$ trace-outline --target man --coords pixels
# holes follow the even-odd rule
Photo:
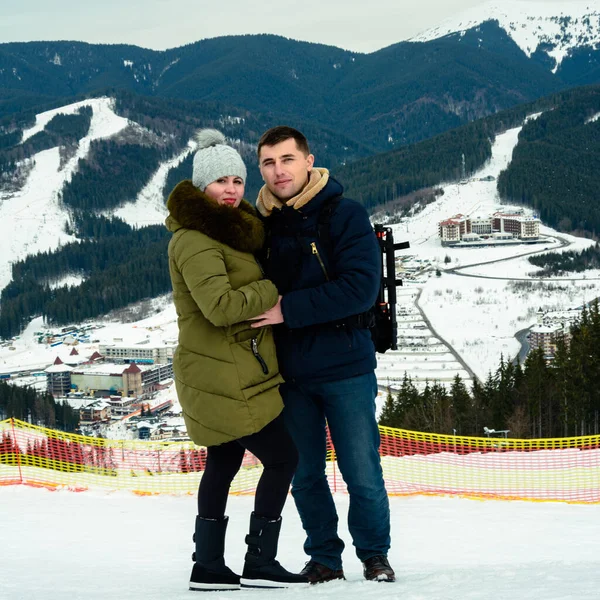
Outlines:
[[[380,250],[365,209],[358,203],[343,197],[343,188],[325,169],[315,168],[305,135],[292,128],[280,126],[269,130],[261,137],[258,147],[259,168],[265,184],[259,193],[257,208],[266,219],[269,233],[265,263],[266,274],[276,285],[281,296],[277,305],[257,318],[252,327],[274,325],[280,370],[286,381],[280,388],[285,405],[284,418],[299,451],[300,459],[291,490],[307,536],[304,548],[310,559],[302,572],[313,583],[344,578],[341,555],[345,545],[337,534],[338,516],[326,476],[326,420],[329,427],[340,470],[347,485],[350,499],[348,523],[357,555],[363,563],[365,577],[370,580],[395,581],[395,575],[387,560],[390,538],[389,503],[383,480],[379,454],[380,439],[375,414],[375,398],[377,394],[375,350],[363,318],[377,297],[381,272]],[[322,212],[328,215],[324,226]]]

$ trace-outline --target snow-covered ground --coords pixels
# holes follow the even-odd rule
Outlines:
[[[519,352],[520,344],[514,336],[516,332],[537,322],[537,310],[562,310],[582,304],[600,296],[600,282],[566,282],[560,285],[541,282],[535,285],[533,289],[515,289],[509,281],[486,280],[442,275],[425,288],[421,299],[427,313],[431,315],[431,321],[436,331],[448,341],[471,367],[480,379],[485,379],[490,371],[494,372],[498,368],[501,355],[506,359],[512,360]]]
[[[404,377],[405,373],[410,375],[414,385],[422,390],[427,382],[439,381],[449,386],[458,374],[468,387],[472,381],[472,376],[451,352],[447,344],[438,337],[434,336],[416,304],[421,287],[409,285],[399,288],[397,293],[398,307],[397,321],[398,325],[398,350],[388,350],[385,354],[378,355],[378,365],[376,373],[380,387],[384,392],[386,387],[397,389]],[[377,406],[381,408],[381,402]]]
[[[391,497],[392,546],[389,557],[399,579],[393,584],[363,581],[360,563],[356,557],[345,524],[349,498],[339,493],[335,498],[340,515],[340,533],[346,544],[344,568],[347,580],[293,590],[220,592],[215,597],[239,600],[255,598],[323,598],[353,600],[388,598],[407,600],[490,600],[497,597],[521,600],[597,600],[600,587],[600,505],[483,501],[441,497]],[[140,497],[124,493],[50,491],[19,486],[0,488],[1,571],[0,598],[11,600],[117,599],[122,600],[181,600],[191,598],[187,585],[191,567],[192,537],[196,498],[164,496]],[[228,501],[229,524],[225,557],[233,569],[240,572],[245,551],[244,538],[254,498],[234,495]],[[290,570],[300,570],[307,559],[302,550],[303,534],[291,496],[284,511],[278,559]]]

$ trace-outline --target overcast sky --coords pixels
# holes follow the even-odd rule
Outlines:
[[[485,0],[301,0],[293,3],[280,0],[97,0],[0,0],[0,42],[44,40],[74,40],[95,43],[123,43],[161,50],[208,38],[231,34],[256,33],[272,33],[295,39],[323,43],[361,52],[370,52],[411,37],[466,9],[485,3]]]

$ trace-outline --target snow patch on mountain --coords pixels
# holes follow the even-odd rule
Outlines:
[[[163,200],[165,183],[170,170],[180,164],[196,147],[195,142],[190,141],[186,149],[171,159],[161,164],[148,183],[142,190],[134,202],[129,202],[115,210],[106,212],[104,216],[114,216],[119,218],[134,227],[139,227],[163,223],[168,213]]]
[[[462,33],[477,26],[486,21],[497,20],[499,24],[523,51],[527,56],[531,56],[541,44],[548,48],[545,52],[556,61],[555,71],[572,49],[581,46],[599,47],[600,43],[600,7],[597,1],[545,2],[519,2],[511,0],[504,2],[491,2],[473,7],[410,39],[414,42],[425,42],[445,36],[452,33]]]
[[[11,264],[35,253],[52,250],[77,239],[65,232],[65,224],[70,216],[60,200],[60,194],[66,182],[70,181],[77,168],[79,160],[88,156],[91,141],[112,136],[127,126],[128,120],[116,115],[113,110],[114,100],[106,96],[82,101],[38,114],[35,125],[23,133],[24,140],[43,130],[46,124],[58,113],[73,114],[82,106],[91,106],[93,114],[88,134],[79,141],[77,152],[62,166],[58,147],[41,151],[33,156],[34,164],[23,187],[15,193],[0,193],[0,257],[0,290],[8,284],[12,277]]]
[[[107,97],[89,99],[46,111],[37,115],[35,125],[28,129],[24,130],[23,135],[22,142],[43,130],[48,123],[58,114],[74,114],[81,108],[85,106],[89,106],[93,109],[94,114],[88,135],[82,141],[88,138],[104,138],[109,137],[122,129],[127,125],[128,121],[122,117],[115,115],[113,111],[114,100]]]
[[[600,113],[598,113],[593,116],[585,121],[585,125],[586,124],[592,123],[598,121],[599,118],[600,120]]]
[[[55,289],[61,287],[77,287],[82,284],[85,280],[84,275],[72,273],[61,277],[54,281],[50,281],[48,284],[51,289]]]

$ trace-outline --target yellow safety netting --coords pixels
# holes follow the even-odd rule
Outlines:
[[[600,436],[525,440],[438,435],[380,427],[382,466],[389,495],[431,494],[504,499],[563,501],[587,503],[600,502]],[[0,485],[22,484],[52,488],[63,487],[74,490],[97,488],[131,491],[140,494],[195,494],[205,464],[206,450],[189,442],[111,440],[66,433],[36,426],[17,420],[0,421]],[[247,453],[231,488],[233,494],[252,494],[262,471],[261,465],[253,455]],[[327,475],[333,491],[347,491],[336,462],[334,448],[328,443]]]

